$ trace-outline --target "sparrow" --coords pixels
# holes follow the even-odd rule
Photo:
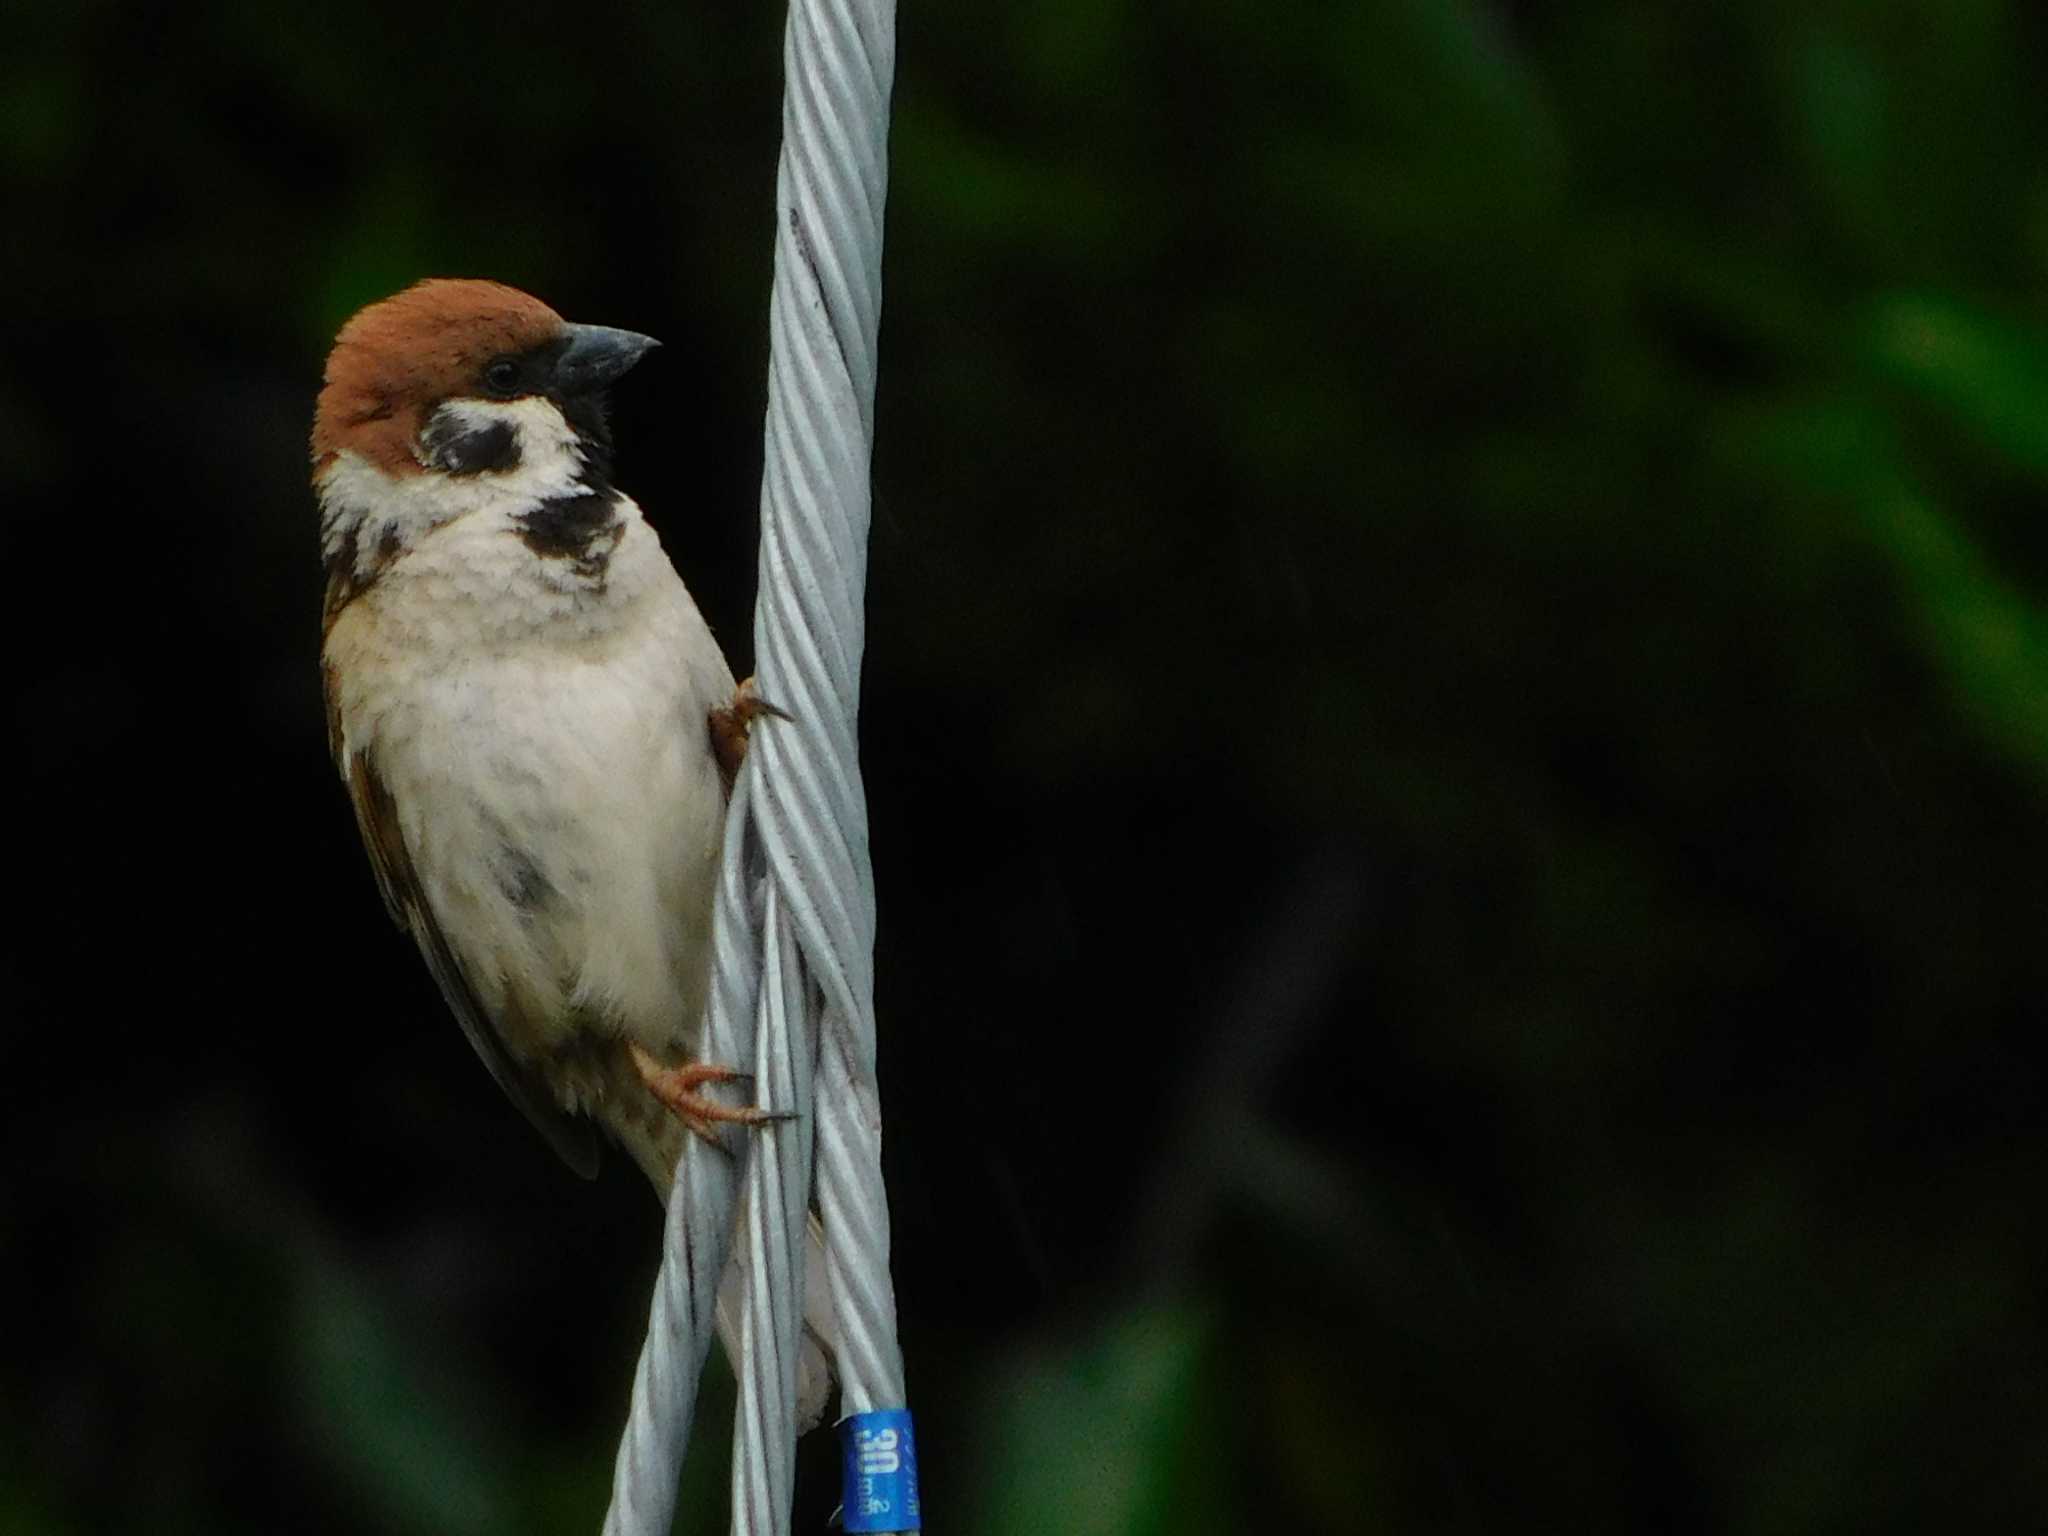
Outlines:
[[[321,662],[330,747],[389,913],[416,944],[456,1020],[500,1087],[579,1175],[595,1175],[600,1133],[621,1147],[666,1200],[685,1136],[773,1118],[709,1098],[702,1089],[740,1074],[700,1058],[714,897],[727,797],[753,722],[776,711],[735,678],[708,625],[636,504],[613,484],[607,390],[659,344],[637,332],[568,322],[538,298],[492,281],[430,278],[360,311],[341,328],[326,365],[310,440],[326,581]],[[829,1389],[830,1317],[814,1221],[799,1399],[814,1422]],[[736,1271],[726,1274],[719,1309],[729,1348],[734,1338]]]

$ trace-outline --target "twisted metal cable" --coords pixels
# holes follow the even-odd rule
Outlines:
[[[733,1158],[690,1137],[686,1141],[666,1209],[664,1258],[652,1296],[648,1329],[636,1369],[627,1422],[615,1462],[612,1498],[604,1523],[604,1536],[667,1536],[672,1526],[682,1461],[694,1417],[695,1396],[714,1328],[716,1301],[730,1246],[739,1167]],[[713,933],[713,960],[704,1031],[704,1058],[720,1062],[745,1061],[753,1056],[755,1003],[760,981],[759,931],[749,897],[758,856],[747,833],[751,781],[742,773],[728,810]]]
[[[765,1129],[755,1144],[746,1174],[741,1242],[748,1274],[742,1325],[731,1483],[733,1529],[737,1532],[786,1532],[794,1489],[794,1448],[798,1431],[796,1399],[813,1136],[809,1114]],[[756,1049],[756,1083],[768,1104],[811,1105],[816,1051],[815,1011],[793,929],[781,916],[776,888],[768,885],[766,931],[773,948],[761,991]]]
[[[810,1178],[815,1163],[830,1286],[840,1331],[838,1366],[845,1413],[904,1403],[882,1179],[873,1002],[874,897],[857,735],[889,98],[894,66],[894,0],[792,0],[785,38],[784,136],[779,164],[755,652],[759,691],[792,715],[757,729],[729,813],[715,924],[705,1059],[756,1062],[756,1102],[800,1117],[756,1132],[748,1145],[742,1244],[748,1272],[733,1456],[733,1530],[746,1536],[787,1533],[794,1478],[795,1389]],[[669,1204],[665,1253],[617,1462],[605,1536],[666,1536],[732,1229],[738,1170],[731,1159],[689,1138]],[[751,871],[765,870],[768,891],[757,912],[749,899]]]

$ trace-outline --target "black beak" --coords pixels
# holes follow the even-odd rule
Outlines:
[[[645,354],[661,344],[652,337],[611,327],[571,324],[567,328],[570,341],[555,365],[556,388],[567,397],[601,390],[632,368]]]

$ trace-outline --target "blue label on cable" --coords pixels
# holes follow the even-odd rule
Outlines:
[[[843,1458],[842,1497],[843,1528],[850,1533],[918,1531],[921,1527],[912,1418],[908,1409],[890,1409],[852,1415],[840,1422]]]

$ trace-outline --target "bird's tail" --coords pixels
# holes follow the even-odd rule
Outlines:
[[[800,1433],[821,1422],[836,1382],[834,1363],[838,1342],[836,1319],[826,1275],[823,1230],[816,1212],[809,1215],[804,1263],[804,1294],[797,1374],[797,1425]],[[716,1305],[716,1321],[721,1341],[737,1373],[741,1356],[740,1322],[744,1309],[745,1272],[740,1255],[735,1252],[722,1279]]]

